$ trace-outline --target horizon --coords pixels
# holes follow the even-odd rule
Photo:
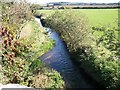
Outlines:
[[[40,0],[36,0],[32,1],[34,0],[29,0],[28,2],[32,3],[45,4],[53,2],[65,2],[78,3],[116,3],[120,2],[119,0],[108,0],[110,1],[106,0],[107,1],[103,0],[46,0],[42,1]]]

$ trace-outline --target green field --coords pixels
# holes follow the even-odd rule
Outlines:
[[[84,13],[85,15],[88,19],[89,25],[94,26],[102,26],[100,25],[105,26],[111,25],[116,27],[117,26],[118,18],[118,9],[75,9],[75,11]],[[53,14],[55,11],[56,10],[38,10],[37,12],[43,13],[48,16],[49,15]]]
[[[83,13],[87,19],[90,27],[97,27],[101,28],[99,27],[113,28],[113,27],[118,28],[118,9],[73,9],[77,12],[79,13],[77,14],[82,13]],[[37,13],[42,13],[46,16],[48,16],[54,14],[54,12],[57,10],[38,10]],[[94,32],[94,34],[96,38],[101,36],[103,32],[97,31],[98,32]],[[118,36],[118,32],[116,32],[117,37]]]
[[[89,23],[92,25],[99,25],[97,26],[102,25],[106,25],[111,24],[118,25],[116,24],[118,23],[115,24],[116,21],[117,23],[118,18],[118,10],[116,9],[89,9],[87,10],[77,10],[75,11],[80,11],[84,13],[85,13],[85,14],[88,18],[89,19]]]

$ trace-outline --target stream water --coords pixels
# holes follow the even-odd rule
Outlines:
[[[51,39],[56,41],[55,46],[54,45],[53,49],[46,53],[41,56],[40,58],[45,64],[59,72],[63,78],[65,82],[67,87],[70,88],[89,88],[91,90],[95,89],[93,90],[95,90],[96,86],[91,83],[93,82],[91,82],[85,78],[85,77],[75,64],[74,64],[70,58],[69,52],[68,52],[67,48],[62,40],[61,40],[56,32],[51,32],[53,31],[49,28],[45,28],[45,29],[48,33]],[[41,20],[36,18],[36,21],[40,24],[41,24],[40,21]]]

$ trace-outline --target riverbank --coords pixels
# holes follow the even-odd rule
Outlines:
[[[100,29],[103,34],[103,35],[100,34],[99,38],[96,38],[89,27],[87,27],[87,22],[83,14],[82,13],[79,15],[75,13],[78,13],[73,10],[64,10],[62,11],[58,11],[56,12],[52,15],[47,17],[44,21],[46,22],[46,26],[50,27],[51,28],[58,33],[59,33],[60,37],[64,40],[67,45],[67,49],[68,47],[70,54],[71,52],[71,57],[74,57],[73,61],[78,61],[76,62],[80,64],[78,65],[86,71],[89,76],[90,76],[102,86],[109,90],[110,89],[119,89],[120,77],[120,72],[119,51],[119,41],[117,35],[118,29],[114,27],[115,28],[110,28],[110,26],[108,30],[108,27],[100,28]],[[112,41],[114,42],[116,43],[112,43]],[[95,30],[97,31],[98,30],[94,29]]]
[[[45,31],[43,27],[41,26],[33,19],[32,21],[27,22],[20,33],[19,39],[16,41],[20,41],[20,45],[21,43],[26,46],[22,52],[22,49],[19,53],[21,54],[19,56],[15,57],[14,58],[16,62],[15,63],[11,68],[11,66],[7,66],[10,67],[9,69],[2,65],[5,65],[1,63],[2,67],[0,74],[0,83],[5,84],[11,83],[16,84],[24,85],[30,87],[28,86],[35,88],[54,88],[52,89],[59,88],[63,88],[64,86],[64,80],[63,82],[62,78],[58,72],[54,70],[49,68],[48,66],[44,65],[42,61],[38,59],[38,57],[52,49],[53,45],[54,47],[54,43],[45,33]],[[17,73],[17,79],[14,81],[16,75],[13,73]],[[20,46],[17,48],[21,48],[24,46],[20,47]],[[4,74],[9,74],[7,75]]]

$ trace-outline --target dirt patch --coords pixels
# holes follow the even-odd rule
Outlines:
[[[20,38],[24,38],[30,36],[32,31],[32,27],[29,23],[25,25],[25,26],[20,33]]]

